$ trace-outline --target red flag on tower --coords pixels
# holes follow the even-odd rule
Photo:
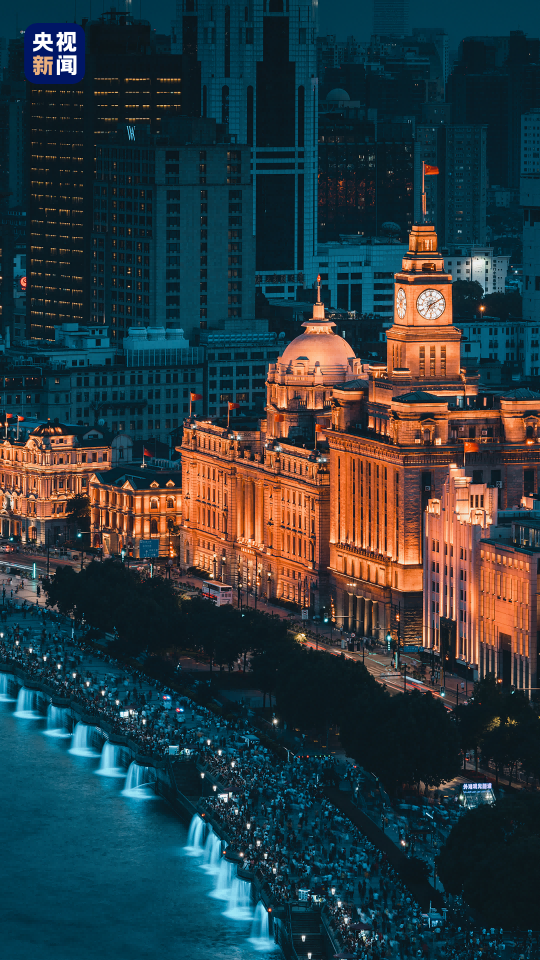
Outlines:
[[[18,421],[21,422],[25,420],[25,417],[21,415],[18,415],[17,418]]]
[[[203,395],[197,393],[191,392],[190,395],[191,402],[194,402],[198,400],[202,400],[203,399]]]
[[[238,403],[228,402],[228,409],[230,410],[239,409],[240,407],[240,403]]]
[[[152,453],[145,447],[143,450],[143,456],[146,457],[152,457]]]
[[[424,174],[427,175],[439,175],[439,169],[437,166],[428,164],[424,164]]]

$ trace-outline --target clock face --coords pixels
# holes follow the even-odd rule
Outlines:
[[[400,319],[404,318],[406,311],[406,296],[405,292],[403,288],[399,288],[397,293],[396,300],[396,307],[397,313]]]
[[[416,305],[418,311],[423,318],[432,320],[440,317],[444,311],[446,304],[445,299],[440,291],[433,289],[426,289],[418,297]]]

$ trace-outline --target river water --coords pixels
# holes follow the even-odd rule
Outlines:
[[[46,721],[15,716],[16,703],[0,702],[0,916],[2,955],[7,960],[152,960],[163,957],[179,957],[188,960],[254,960],[263,956],[249,942],[251,922],[223,916],[227,904],[210,896],[216,881],[201,868],[198,860],[184,851],[188,831],[160,798],[141,799],[123,795],[122,777],[96,775],[100,758],[70,754],[71,737],[45,735]]]

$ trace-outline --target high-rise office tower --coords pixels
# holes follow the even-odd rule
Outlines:
[[[523,211],[523,319],[540,322],[540,109],[530,111],[521,117],[521,128],[522,152],[520,187],[520,201]],[[538,335],[534,338],[537,345],[539,340]]]
[[[467,37],[460,43],[458,60],[449,78],[447,88],[447,100],[452,103],[452,122],[460,124],[487,124],[487,163],[490,185],[497,184],[515,189],[519,186],[520,163],[521,116],[532,108],[540,106],[540,39],[526,37],[522,31],[511,31],[507,37]]]
[[[374,237],[385,235],[382,225],[392,223],[398,227],[394,234],[405,240],[412,225],[413,217],[413,158],[414,154],[413,125],[409,123],[378,122],[365,116],[368,111],[348,106],[345,99],[339,109],[326,113],[322,103],[319,121],[318,242],[338,241],[343,234],[353,234]],[[330,92],[329,105],[336,105]],[[337,98],[341,91],[333,91]]]
[[[421,197],[422,161],[439,169],[439,175],[425,177],[427,219],[435,225],[442,246],[486,244],[486,208],[487,186],[486,149],[487,127],[475,124],[464,125],[436,122],[417,126],[415,148],[415,218],[419,223],[421,219]]]
[[[120,343],[131,326],[182,326],[186,334],[226,318],[254,318],[254,242],[252,230],[252,197],[249,148],[232,142],[214,120],[180,117],[164,122],[161,135],[152,135],[145,126],[124,126],[114,135],[98,140],[96,179],[94,185],[94,220],[92,240],[92,324],[104,315],[109,319],[112,343]],[[147,182],[136,184],[131,173],[148,168]]]
[[[409,5],[408,0],[373,0],[373,34],[379,36],[404,36],[408,34],[409,14]]]
[[[288,282],[302,282],[305,262],[314,252],[316,240],[315,206],[316,202],[317,153],[316,2],[301,3],[297,0],[258,0],[227,2],[220,0],[177,0],[177,20],[173,25],[173,50],[198,57],[201,71],[201,114],[228,124],[231,135],[252,148],[254,207],[253,229],[256,236],[256,268],[259,273],[288,272]]]
[[[118,124],[147,123],[154,134],[160,132],[162,118],[183,113],[198,114],[198,71],[189,56],[168,56],[156,53],[150,24],[114,10],[97,20],[84,24],[86,33],[86,72],[83,82],[67,87],[26,84],[30,150],[30,175],[28,216],[28,258],[27,335],[33,338],[54,339],[54,327],[64,322],[88,322],[90,315],[90,244],[96,139],[116,130]],[[125,173],[130,186],[145,186],[150,184],[147,163],[135,170],[131,159],[119,161],[119,172]]]

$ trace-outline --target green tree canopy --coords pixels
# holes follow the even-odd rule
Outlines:
[[[520,318],[522,315],[522,296],[518,290],[514,290],[506,293],[500,292],[495,292],[484,297],[485,315],[499,318],[501,321],[505,321],[512,317],[516,317]]]
[[[440,700],[417,691],[391,697],[381,689],[368,692],[372,695],[355,700],[347,710],[347,719],[342,728],[341,739],[347,753],[359,763],[378,776],[392,792],[402,785],[423,783],[433,787],[454,777],[459,771],[459,737],[455,722]]]
[[[452,283],[452,301],[454,317],[470,318],[478,316],[478,308],[483,298],[484,292],[483,287],[477,281],[457,280]]]
[[[70,566],[59,567],[53,577],[43,583],[49,606],[56,606],[61,613],[72,615],[105,632],[117,632],[121,649],[135,655],[146,649],[153,652],[159,652],[179,645],[181,620],[178,599],[170,582],[160,577],[142,579],[137,572],[128,569],[125,564],[115,560],[109,560],[102,563],[93,562],[81,572],[77,572]]]
[[[66,519],[68,523],[77,524],[81,530],[86,531],[90,530],[90,502],[88,496],[81,494],[76,494],[67,501],[66,508]]]
[[[522,793],[500,800],[493,806],[482,806],[465,813],[452,830],[438,860],[438,872],[446,890],[454,895],[462,894],[467,902],[478,910],[488,923],[508,929],[516,926],[521,929],[538,929],[540,924],[540,908],[538,900],[540,885],[540,796]]]

